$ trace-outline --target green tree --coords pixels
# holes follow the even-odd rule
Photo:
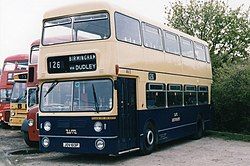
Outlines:
[[[222,2],[214,0],[207,1],[199,4],[197,1],[191,0],[189,4],[185,5],[180,2],[175,2],[170,10],[166,11],[168,24],[170,26],[209,42],[211,61],[212,59],[213,71],[212,100],[215,107],[215,121],[216,129],[219,130],[250,134],[250,60],[249,56],[250,52],[250,22],[249,18],[250,8],[244,12],[240,7],[234,10],[230,8]]]
[[[229,8],[225,3],[218,1],[213,0],[202,3],[198,2],[194,0],[191,0],[189,4],[185,5],[178,1],[173,4],[171,9],[166,11],[168,24],[169,25],[180,30],[189,34],[200,38],[208,42],[210,47],[210,52],[214,70],[220,67],[225,63],[235,63],[247,60],[249,58],[250,36],[250,31],[249,12],[250,10],[244,11],[240,7],[234,10]]]
[[[212,92],[213,99],[216,105],[216,112],[215,117],[216,121],[216,129],[221,130],[250,134],[250,62],[245,62],[245,63],[233,65],[227,66],[229,65],[224,65],[223,67],[218,69],[214,77],[214,82],[212,86],[213,91]]]

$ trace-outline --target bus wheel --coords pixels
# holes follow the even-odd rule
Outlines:
[[[198,116],[197,121],[196,129],[195,133],[192,138],[196,140],[202,138],[202,137],[204,133],[203,125],[203,121],[201,117],[202,116]]]
[[[37,143],[39,142],[30,141],[28,134],[28,132],[24,132],[23,130],[23,138],[26,144],[30,147],[32,147],[37,148],[39,144]]]
[[[142,155],[146,155],[151,154],[154,149],[156,144],[156,140],[155,129],[153,125],[151,124],[153,123],[148,123],[144,129],[143,137],[143,141],[141,145],[141,153]]]
[[[10,129],[10,126],[6,123],[2,122],[1,125],[3,129]]]

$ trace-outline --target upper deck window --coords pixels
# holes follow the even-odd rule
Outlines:
[[[19,62],[15,61],[17,62],[5,62],[4,65],[3,71],[7,71],[22,70],[27,70],[28,63],[27,61],[23,61]]]
[[[206,61],[206,55],[205,48],[202,44],[196,43],[194,45],[196,58],[201,61],[207,62]]]
[[[36,46],[32,47],[30,55],[30,64],[37,64],[38,62],[39,48],[39,46]]]
[[[143,32],[144,46],[150,48],[158,50],[163,50],[162,35],[161,29],[157,27],[144,23],[142,25],[143,28],[142,29]]]
[[[110,34],[110,28],[109,17],[108,13],[104,12],[105,13],[88,14],[70,17],[66,18],[58,19],[47,21],[45,21],[44,25],[43,38],[43,42],[42,40],[43,45],[48,45],[64,43],[71,42],[83,41],[98,40],[103,40],[109,38]]]
[[[210,63],[211,62],[210,58],[209,49],[206,45],[205,47],[206,55],[207,62]]]
[[[14,62],[5,62],[4,66],[3,71],[14,71],[16,66],[16,63]]]
[[[141,45],[141,40],[140,27],[140,23],[138,20],[131,17],[129,17],[119,13],[115,13],[115,20],[116,32],[116,36],[118,40],[134,44],[139,45]]]
[[[181,45],[182,55],[186,57],[193,58],[194,58],[194,53],[193,44],[191,40],[181,37]]]
[[[165,47],[165,51],[171,53],[176,54],[180,54],[180,48],[179,41],[179,37],[175,34],[165,31],[164,31]]]

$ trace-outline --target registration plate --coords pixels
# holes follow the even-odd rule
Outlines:
[[[63,143],[63,147],[68,148],[80,148],[80,143]]]

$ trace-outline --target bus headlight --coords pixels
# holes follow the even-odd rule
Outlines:
[[[101,122],[97,121],[98,122],[95,122],[94,126],[94,130],[97,132],[101,132],[103,128],[103,124]]]
[[[95,142],[95,147],[99,150],[103,150],[105,147],[105,141],[102,139],[97,139]]]
[[[45,137],[42,139],[42,146],[46,148],[50,145],[50,141],[49,138]]]
[[[34,124],[34,120],[33,119],[29,119],[28,122],[28,126],[32,127]]]
[[[11,111],[11,116],[15,116],[15,112],[13,111]]]
[[[47,121],[44,123],[44,130],[46,131],[50,131],[51,129],[51,123]]]

